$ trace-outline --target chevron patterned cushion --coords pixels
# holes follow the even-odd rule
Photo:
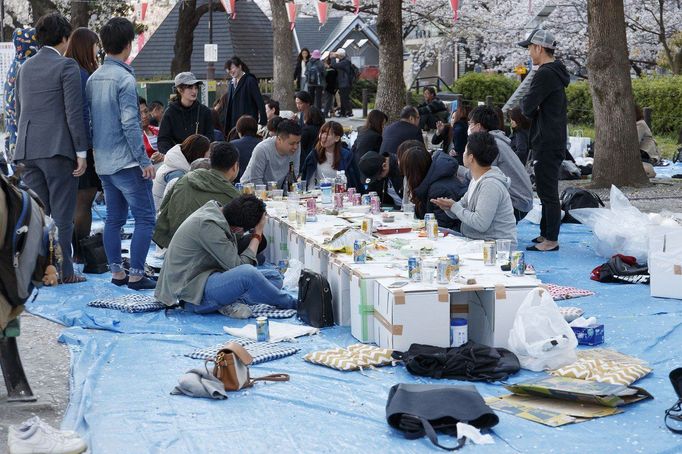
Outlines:
[[[374,346],[362,344],[355,344],[345,348],[339,348],[309,353],[304,356],[304,360],[312,363],[321,365],[343,371],[352,371],[369,367],[379,367],[395,363],[391,356],[393,350],[379,348]]]
[[[652,371],[648,364],[640,359],[623,354],[616,351],[605,349],[591,349],[578,351],[578,361],[570,365],[550,372],[553,375],[595,381],[605,383],[624,385],[629,386]]]

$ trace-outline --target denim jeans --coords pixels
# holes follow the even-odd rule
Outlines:
[[[268,304],[281,309],[290,309],[296,307],[297,300],[287,293],[281,290],[283,280],[278,271],[271,269],[258,269],[250,265],[245,264],[224,272],[216,272],[210,275],[205,286],[201,305],[185,304],[184,310],[201,314],[215,312],[222,307],[233,303],[241,299],[247,304]]]
[[[120,230],[126,223],[129,207],[135,221],[135,226],[130,249],[130,276],[144,276],[144,265],[151,242],[152,235],[155,225],[155,211],[152,193],[152,181],[143,178],[141,168],[137,167],[123,169],[111,175],[100,175],[105,196],[107,211],[103,236],[103,240],[111,273],[123,271],[121,253],[121,241]]]

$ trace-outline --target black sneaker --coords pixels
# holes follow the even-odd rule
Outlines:
[[[129,281],[128,284],[128,288],[134,290],[150,290],[155,289],[157,282],[144,276],[138,281],[133,281],[135,282]]]
[[[113,284],[120,287],[121,286],[128,284],[129,280],[129,278],[127,275],[125,278],[121,279],[117,279],[112,277],[111,282]]]

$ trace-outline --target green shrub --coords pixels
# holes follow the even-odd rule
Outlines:
[[[369,99],[370,103],[374,100],[377,90],[377,80],[358,79],[353,85],[351,89],[351,101],[354,108],[362,108],[362,90],[367,88],[369,92]]]
[[[654,134],[665,134],[678,133],[682,127],[682,76],[662,76],[649,78],[634,79],[632,83],[635,102],[642,107],[652,107],[652,130]],[[588,82],[577,82],[569,85],[567,90],[569,123],[593,124],[594,118]]]
[[[475,104],[479,101],[485,101],[487,96],[492,96],[494,104],[502,106],[509,99],[519,85],[519,81],[500,74],[472,73],[467,73],[454,82],[452,90],[456,93],[462,94],[465,100],[470,100]]]

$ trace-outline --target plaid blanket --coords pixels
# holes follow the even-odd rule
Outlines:
[[[137,293],[117,297],[94,300],[88,303],[88,306],[100,308],[113,309],[129,313],[136,313],[158,311],[166,308],[167,306],[153,297]]]
[[[257,342],[247,338],[235,338],[223,343],[214,345],[210,347],[201,348],[197,349],[190,353],[183,355],[191,358],[205,360],[210,359],[214,359],[219,350],[223,348],[226,343],[233,342],[239,344],[245,348],[253,358],[253,365],[262,363],[286,357],[294,354],[298,352],[301,348],[279,343]]]

